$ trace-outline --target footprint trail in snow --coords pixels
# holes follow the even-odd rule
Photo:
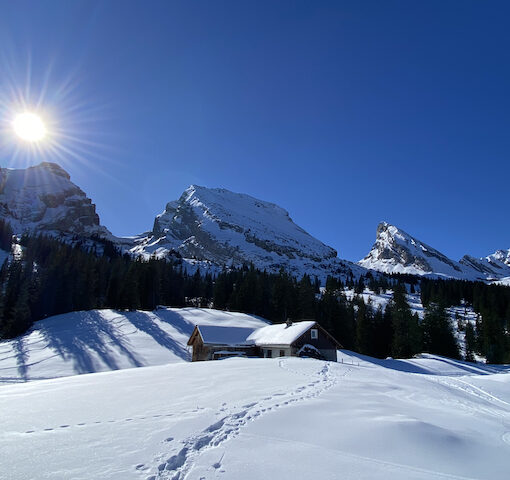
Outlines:
[[[287,360],[283,359],[278,362],[280,367],[287,370],[310,378],[306,383],[288,393],[277,392],[258,401],[246,404],[238,410],[233,410],[218,421],[212,424],[199,433],[184,440],[180,449],[175,451],[171,456],[161,456],[157,468],[157,472],[147,477],[146,480],[184,480],[195,464],[198,457],[205,451],[217,447],[226,441],[237,436],[243,426],[267,413],[292,404],[317,397],[337,383],[337,379],[332,375],[329,363],[323,364],[322,368],[314,374],[305,374],[301,372],[296,372],[286,367]],[[211,465],[213,471],[220,471],[223,455],[219,461]],[[218,413],[223,414],[229,410],[224,404]]]

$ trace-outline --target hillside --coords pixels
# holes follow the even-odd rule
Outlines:
[[[255,316],[209,309],[181,308],[161,308],[153,312],[141,311],[125,312],[110,310],[96,310],[67,313],[36,322],[26,334],[15,339],[0,342],[0,383],[13,383],[81,374],[189,361],[189,354],[186,343],[195,325],[220,324],[226,326],[260,327],[268,323]]]
[[[233,359],[213,362],[181,363],[9,385],[0,388],[0,449],[2,453],[2,478],[13,480],[35,478],[89,480],[93,478],[117,480],[194,479],[257,480],[271,475],[283,479],[390,479],[397,480],[478,479],[507,480],[510,443],[510,377],[508,367],[467,364],[433,356],[409,360],[377,360],[341,350],[338,363],[327,363],[310,359]]]

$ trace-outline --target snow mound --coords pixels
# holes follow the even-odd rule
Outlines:
[[[98,310],[75,312],[56,316],[37,322],[29,332],[15,339],[0,342],[0,383],[12,383],[105,371],[189,361],[191,356],[186,345],[195,325],[208,326],[241,327],[248,332],[256,328],[267,326],[268,322],[252,315],[208,309],[188,308],[161,308],[152,312],[143,311],[123,312],[112,310]]]

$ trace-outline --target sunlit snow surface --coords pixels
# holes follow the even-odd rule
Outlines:
[[[255,359],[229,359],[224,361],[188,363],[178,354],[168,358],[167,347],[181,345],[191,322],[177,320],[188,315],[254,325],[260,319],[210,310],[162,310],[153,322],[137,320],[138,312],[95,311],[105,316],[96,338],[84,327],[73,331],[66,315],[46,320],[55,336],[64,336],[64,345],[75,343],[105,370],[109,366],[101,355],[108,355],[121,368],[124,348],[145,365],[167,358],[169,364],[11,384],[0,387],[0,479],[40,479],[259,479],[269,477],[288,479],[508,479],[510,451],[510,367],[464,363],[430,355],[410,360],[378,360],[339,350],[338,364],[299,358]],[[47,377],[64,374],[67,363],[44,357],[51,351],[39,330],[40,358],[36,376]],[[93,342],[105,335],[112,343]],[[37,340],[36,329],[24,338]],[[65,319],[69,337],[61,331]],[[72,314],[85,319],[84,312]],[[33,343],[30,356],[37,354]],[[4,348],[13,341],[0,344]]]
[[[55,479],[258,479],[270,476],[286,479],[421,479],[454,478],[507,479],[510,454],[510,378],[503,367],[476,366],[434,357],[404,361],[377,361],[340,351],[340,363],[328,363],[310,359],[234,359],[212,362],[173,364],[9,385],[0,388],[2,470],[0,477],[12,479],[42,478]]]
[[[56,316],[37,322],[28,333],[13,340],[0,342],[0,383],[13,383],[88,373],[190,361],[190,352],[186,345],[195,325],[217,325],[232,327],[259,328],[268,325],[267,321],[253,315],[202,308],[161,308],[152,312],[142,311],[122,312],[109,309],[74,312]]]

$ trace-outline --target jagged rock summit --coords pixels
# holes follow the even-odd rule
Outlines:
[[[466,255],[458,262],[451,259],[437,250],[418,240],[399,228],[386,222],[381,222],[377,228],[376,241],[368,255],[357,263],[363,267],[386,273],[398,273],[427,276],[453,278],[469,280],[495,280],[510,277],[510,250],[499,250],[495,253],[484,258],[479,259]]]
[[[20,234],[27,232],[37,233],[74,235],[87,238],[92,236],[111,237],[110,233],[105,227],[100,225],[99,218],[95,210],[95,206],[82,190],[70,181],[70,175],[61,167],[55,163],[43,162],[36,166],[20,169],[0,168],[0,217],[10,223],[15,233]]]
[[[459,278],[475,279],[481,276],[479,272],[474,271],[471,267],[452,260],[437,250],[418,240],[397,227],[386,222],[381,222],[377,228],[376,240],[371,250],[367,256],[357,263],[363,267],[386,273],[402,273],[416,275],[426,275]]]
[[[225,189],[204,187],[193,185],[186,189],[179,199],[167,204],[164,212],[156,217],[152,231],[140,236],[135,240],[136,246],[131,250],[133,254],[163,256],[174,255],[216,265],[237,266],[252,263],[258,268],[276,272],[282,267],[294,274],[299,275],[305,273],[323,275],[328,271],[332,274],[342,274],[352,266],[356,271],[356,266],[338,259],[336,251],[313,237],[293,222],[286,210],[272,203],[260,200],[245,194],[235,193]]]

